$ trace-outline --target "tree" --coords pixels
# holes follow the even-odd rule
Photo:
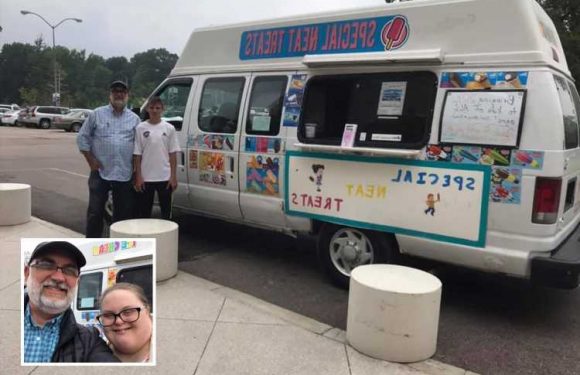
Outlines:
[[[175,65],[177,61],[177,55],[173,54],[162,48],[163,49],[151,49],[142,53],[135,54],[130,61],[133,70],[132,91],[133,98],[143,101],[162,81],[168,75]]]

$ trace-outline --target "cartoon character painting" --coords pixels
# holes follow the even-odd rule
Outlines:
[[[429,193],[425,202],[427,206],[427,209],[423,211],[426,215],[430,213],[433,217],[435,213],[435,203],[441,202],[440,201],[440,195],[441,194],[437,193],[437,198],[436,200],[434,194],[430,193]]]
[[[320,164],[313,164],[312,167],[313,171],[315,174],[315,176],[310,176],[309,179],[316,184],[317,188],[316,191],[321,193],[321,189],[324,169],[325,169],[324,165]]]

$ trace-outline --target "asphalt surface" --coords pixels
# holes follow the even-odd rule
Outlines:
[[[565,291],[531,286],[525,282],[438,265],[412,263],[435,273],[444,283],[437,352],[434,359],[483,374],[580,374],[580,290]],[[284,235],[224,222],[191,216],[179,216],[180,232],[179,266],[181,270],[249,294],[336,327],[345,329],[348,297],[348,292],[334,287],[317,267],[314,241],[310,238],[293,239]],[[75,147],[74,135],[55,130],[46,131],[0,127],[0,182],[21,182],[32,184],[32,205],[33,215],[82,233],[84,229],[86,204],[88,200],[87,181],[88,168]]]

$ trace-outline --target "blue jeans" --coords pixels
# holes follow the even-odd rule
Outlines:
[[[109,195],[109,191],[112,191],[113,199],[113,222],[129,219],[133,218],[133,211],[134,191],[132,181],[110,181],[102,179],[98,171],[91,171],[88,182],[89,190],[89,203],[87,213],[86,238],[101,238],[102,236],[105,205]]]

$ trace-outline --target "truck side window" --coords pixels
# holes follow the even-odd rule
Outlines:
[[[199,109],[198,118],[199,127],[203,132],[222,133],[235,133],[237,130],[239,110],[245,81],[244,77],[230,77],[228,78],[211,78],[206,81],[203,88],[202,97]]]
[[[357,124],[357,129],[355,146],[389,148],[421,148],[426,144],[430,132],[437,88],[437,76],[430,72],[413,72],[411,73],[379,73],[348,75],[320,76],[311,78],[306,86],[301,118],[298,131],[298,137],[301,142],[340,146],[345,124]]]
[[[103,273],[101,272],[95,272],[81,275],[79,280],[76,305],[78,310],[95,310],[99,309],[99,301],[102,289]]]
[[[178,132],[181,130],[183,123],[184,116],[187,103],[193,80],[191,79],[187,79],[176,82],[170,82],[154,94],[160,97],[164,104],[164,109],[163,120],[172,124]]]
[[[139,285],[144,291],[145,295],[149,301],[151,307],[151,311],[153,311],[153,274],[151,264],[146,266],[141,266],[123,269],[118,272],[116,278],[116,283],[123,282]]]
[[[578,113],[573,100],[572,91],[563,78],[556,76],[554,76],[563,116],[564,128],[564,145],[565,149],[570,149],[578,147],[579,128],[578,119]]]
[[[249,108],[247,115],[246,130],[246,134],[275,136],[279,133],[283,102],[288,80],[287,76],[266,76],[262,77],[258,77],[254,79]]]
[[[580,97],[577,90],[573,83],[569,82],[568,83],[575,107],[576,117],[576,123],[578,128],[579,138],[579,146],[580,144]]]

